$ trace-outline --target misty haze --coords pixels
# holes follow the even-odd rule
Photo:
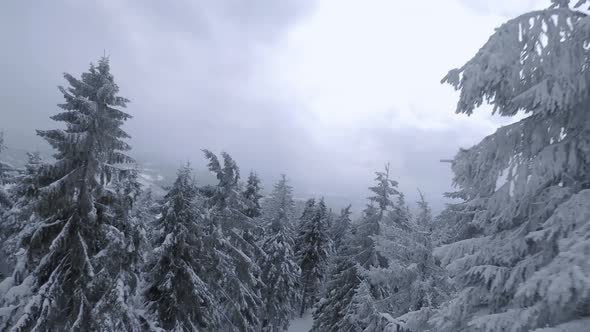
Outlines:
[[[589,332],[590,323],[590,0],[450,0],[446,1],[338,0],[172,0],[5,1],[0,9],[0,332],[118,331],[191,332]]]

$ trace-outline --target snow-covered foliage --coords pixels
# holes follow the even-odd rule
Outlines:
[[[261,271],[261,278],[265,286],[262,291],[263,309],[262,327],[264,331],[285,331],[289,325],[289,321],[293,318],[301,299],[300,284],[301,272],[296,260],[294,249],[295,244],[293,236],[293,222],[288,216],[293,214],[294,205],[292,195],[292,188],[288,185],[286,176],[282,175],[280,180],[275,184],[274,189],[265,202],[265,208],[263,213],[265,221],[264,237],[262,247],[264,253],[259,259],[259,264]]]
[[[333,241],[334,247],[334,251],[338,251],[340,247],[346,239],[346,235],[350,230],[352,221],[351,217],[352,211],[351,212],[352,205],[349,204],[346,208],[342,209],[339,216],[338,216],[332,225],[331,230],[331,237]]]
[[[343,319],[343,331],[384,331],[388,323],[387,318],[388,316],[380,313],[378,306],[378,301],[373,294],[372,286],[366,280],[362,280],[356,289],[351,299]]]
[[[18,170],[11,164],[7,162],[0,159],[0,187],[5,185],[10,184],[15,182],[15,175],[18,174]],[[4,132],[0,131],[0,156],[6,148],[4,141]]]
[[[79,79],[64,73],[70,87],[60,87],[66,102],[59,105],[64,111],[51,117],[65,124],[65,128],[37,132],[57,150],[54,163],[43,172],[47,179],[38,188],[40,199],[35,210],[41,221],[32,225],[32,229],[22,241],[23,251],[13,275],[4,282],[6,288],[1,301],[3,315],[0,319],[1,327],[15,331],[47,330],[94,330],[111,331],[122,330],[135,331],[141,328],[134,310],[127,307],[128,296],[136,290],[128,278],[133,274],[124,260],[128,255],[118,256],[113,247],[129,249],[133,241],[127,222],[118,212],[120,196],[111,189],[127,175],[119,165],[133,161],[123,153],[130,148],[123,140],[129,136],[120,128],[130,116],[118,108],[126,107],[127,99],[117,96],[118,89],[111,74],[108,59],[103,58]],[[120,311],[106,310],[116,304]],[[117,270],[110,270],[118,262]]]
[[[301,316],[309,309],[313,307],[319,298],[321,290],[326,278],[329,259],[332,249],[332,242],[329,236],[329,230],[327,227],[327,209],[323,198],[316,204],[312,198],[306,204],[305,210],[300,220],[298,234],[296,240],[296,254],[297,260],[301,269],[301,285],[302,291],[300,311]]]
[[[386,259],[376,250],[374,236],[381,234],[384,218],[389,210],[395,206],[391,198],[401,195],[397,189],[397,182],[390,179],[389,168],[387,164],[384,172],[375,172],[375,179],[376,185],[369,188],[373,196],[368,197],[369,203],[363,212],[363,217],[356,229],[357,236],[355,237],[356,245],[359,251],[356,259],[361,266],[365,269],[373,267],[385,267],[387,264]]]
[[[208,256],[202,253],[210,249],[205,247],[206,224],[203,222],[204,214],[202,202],[198,200],[197,191],[191,175],[191,167],[185,166],[179,170],[177,178],[172,188],[165,198],[165,202],[161,212],[161,216],[156,222],[156,231],[157,237],[154,242],[154,253],[147,265],[145,297],[147,302],[146,308],[156,316],[160,326],[166,330],[173,331],[213,330],[220,327],[220,312],[215,308],[218,304],[215,296],[207,283],[200,278],[206,273],[207,262],[201,261]]]
[[[260,263],[262,280],[265,286],[262,294],[264,306],[263,319],[263,331],[283,331],[287,329],[299,303],[301,294],[299,288],[301,273],[299,266],[296,261],[293,248],[294,242],[291,233],[287,228],[289,224],[286,213],[281,209],[270,226],[267,237],[263,244],[262,248],[265,254]]]
[[[261,193],[262,189],[259,177],[255,172],[250,172],[249,176],[247,180],[246,187],[242,194],[244,200],[246,205],[246,209],[244,214],[250,218],[255,218],[261,216],[262,210],[260,203],[260,199],[264,196]]]
[[[323,298],[319,301],[315,315],[314,331],[360,331],[381,322],[380,315],[375,303],[376,298],[374,292],[381,293],[370,286],[366,280],[367,272],[372,267],[387,267],[387,261],[378,251],[376,247],[374,237],[381,233],[383,218],[385,214],[393,205],[391,197],[400,193],[396,190],[397,183],[389,178],[389,169],[387,165],[384,172],[376,172],[376,186],[368,188],[373,195],[368,198],[369,204],[363,213],[363,217],[358,223],[352,224],[339,245],[338,250],[332,264],[323,294]],[[342,213],[342,218],[347,219],[349,212],[346,208]],[[374,207],[376,202],[379,207]]]
[[[426,232],[430,235],[432,235],[434,226],[433,221],[432,211],[422,192],[419,191],[420,200],[416,202],[418,207],[418,211],[415,218],[417,226],[421,229]]]
[[[590,118],[587,111],[589,78],[587,44],[590,37],[590,19],[583,13],[569,7],[569,1],[555,1],[551,8],[522,15],[502,25],[474,57],[462,67],[451,71],[444,80],[462,92],[456,112],[470,114],[485,101],[492,104],[496,112],[508,117],[522,111],[531,115],[517,122],[501,128],[470,149],[461,150],[453,160],[454,181],[460,190],[452,196],[466,200],[451,207],[450,219],[461,222],[451,222],[466,231],[456,241],[437,249],[437,254],[452,276],[457,293],[432,319],[437,331],[528,331],[555,326],[590,316],[588,221],[590,175]]]
[[[392,199],[392,197],[399,196],[400,192],[396,189],[398,184],[398,183],[390,178],[389,164],[386,164],[384,172],[375,172],[376,177],[375,179],[376,185],[368,189],[372,192],[372,196],[368,197],[369,201],[376,204],[378,210],[382,213],[390,207],[394,206]]]
[[[428,217],[429,208],[423,197],[419,203],[420,210],[417,219],[410,215],[403,199],[403,195],[400,194],[394,208],[389,214],[380,234],[374,237],[378,252],[387,259],[387,267],[372,267],[367,273],[367,280],[373,285],[374,289],[379,289],[380,300],[378,309],[383,317],[395,317],[388,325],[388,329],[395,330],[402,327],[407,329],[411,326],[422,326],[418,331],[422,331],[425,327],[423,323],[429,319],[423,315],[431,313],[433,308],[437,308],[446,298],[448,290],[445,281],[445,272],[436,264],[433,254],[433,247],[430,237]]]
[[[257,331],[261,325],[260,319],[262,308],[261,291],[263,284],[260,278],[260,270],[256,258],[264,254],[250,233],[256,226],[249,217],[243,213],[245,204],[239,189],[239,168],[229,154],[222,152],[223,166],[216,155],[204,149],[205,156],[209,161],[208,166],[210,171],[216,175],[218,183],[213,189],[213,193],[207,200],[208,211],[207,215],[208,235],[208,246],[215,249],[209,259],[214,265],[207,278],[219,293],[221,308],[228,318],[227,323],[231,324],[226,330]]]
[[[28,236],[35,229],[35,225],[39,220],[36,210],[39,197],[39,189],[42,183],[46,182],[48,177],[43,175],[42,167],[47,169],[48,165],[42,163],[39,153],[28,153],[28,161],[23,172],[16,178],[15,183],[6,193],[10,202],[9,208],[4,211],[0,225],[0,238],[3,253],[10,263],[14,265],[16,258],[16,254],[20,248],[21,241]]]
[[[2,161],[2,151],[6,148],[4,144],[4,133],[0,130],[0,217],[3,212],[11,207],[13,203],[9,193],[8,192],[9,185],[14,182],[14,174],[16,170],[12,165],[6,162]]]
[[[446,298],[448,291],[443,270],[434,260],[431,236],[432,219],[430,209],[424,198],[420,199],[418,217],[413,217],[405,203],[403,194],[397,190],[397,182],[390,179],[387,165],[385,171],[376,173],[376,185],[369,188],[373,195],[369,197],[369,203],[360,221],[350,225],[342,238],[337,254],[334,259],[324,293],[317,306],[315,313],[314,331],[399,331],[416,329],[420,331],[431,327],[429,320],[436,308]],[[341,219],[348,219],[348,208],[343,211]]]
[[[293,198],[292,189],[286,176],[287,175],[282,174],[280,180],[274,185],[273,190],[265,199],[263,206],[263,217],[265,220],[265,224],[269,225],[278,218],[279,214],[284,214],[284,219],[287,232],[293,232],[296,226],[295,219],[295,203]]]
[[[322,332],[324,331],[329,332],[348,331],[351,323],[344,319],[346,313],[361,279],[358,272],[359,268],[354,258],[357,253],[353,244],[354,236],[352,228],[344,233],[341,243],[333,260],[326,283],[325,289],[320,299],[314,312],[314,320],[313,331]]]

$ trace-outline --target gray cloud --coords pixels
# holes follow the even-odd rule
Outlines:
[[[105,52],[111,57],[111,64],[122,94],[132,100],[128,110],[134,117],[126,126],[133,138],[134,153],[139,159],[174,165],[186,160],[194,160],[199,168],[202,163],[200,148],[227,150],[240,161],[244,169],[255,168],[266,174],[293,170],[293,159],[305,144],[305,131],[298,122],[295,102],[273,97],[273,81],[265,71],[265,64],[272,55],[276,43],[290,26],[312,9],[313,3],[306,1],[162,1],[126,2],[106,0],[90,2],[66,1],[33,3],[29,1],[2,3],[0,20],[3,49],[0,67],[0,99],[3,105],[0,127],[6,131],[8,143],[19,148],[44,150],[48,147],[34,135],[34,129],[56,126],[48,118],[58,110],[55,106],[62,99],[55,86],[65,83],[60,75],[65,71],[77,75]]]
[[[321,15],[337,15],[335,20],[308,27],[306,38],[318,35],[317,51],[303,58],[304,66],[278,61],[287,52],[301,52],[296,48],[284,47],[291,31],[315,13],[318,5],[312,0],[130,1],[107,0],[85,1],[36,1],[4,1],[0,6],[0,101],[0,129],[5,129],[7,142],[12,147],[49,151],[48,145],[34,135],[34,130],[56,126],[48,117],[57,111],[56,104],[63,100],[55,86],[64,84],[63,71],[78,75],[104,52],[110,56],[113,72],[124,96],[132,100],[128,110],[134,117],[125,127],[132,136],[133,154],[140,162],[153,164],[171,174],[180,163],[189,160],[200,170],[205,164],[200,149],[225,150],[234,156],[245,173],[254,168],[263,176],[267,189],[280,173],[288,173],[299,197],[326,195],[333,204],[354,203],[357,211],[362,208],[374,171],[391,161],[392,173],[411,201],[416,200],[416,187],[424,191],[437,209],[443,207],[442,193],[451,189],[451,176],[448,165],[438,161],[453,156],[459,146],[469,146],[493,130],[487,121],[453,121],[429,109],[436,107],[451,113],[453,106],[436,88],[450,61],[441,53],[431,62],[428,52],[397,53],[397,45],[380,45],[385,53],[369,48],[356,55],[376,57],[375,64],[339,52],[360,48],[350,42],[389,40],[390,32],[370,24],[377,13],[384,24],[390,21],[388,12],[373,8],[374,12],[360,12],[353,1],[345,5],[338,1],[321,3],[349,8],[341,18],[328,6]],[[356,114],[376,97],[384,97],[373,104],[378,108],[392,106],[389,101],[412,102],[411,98],[423,99],[422,94],[437,100],[417,110],[400,109],[390,114],[368,114],[345,125],[327,125],[312,106],[315,96],[320,97],[320,109],[336,119]],[[319,77],[319,86],[312,80],[310,94],[291,91],[289,84],[282,81],[281,72],[290,77],[301,68],[305,77]],[[484,15],[508,6],[515,11],[521,8],[506,0],[493,9],[482,1],[460,0]],[[400,45],[416,50],[419,36],[431,36],[431,28],[424,27],[412,36],[398,36]],[[469,37],[469,54],[486,36]],[[399,75],[401,82],[396,86],[389,86],[390,80],[378,81],[380,74],[385,78]],[[420,96],[407,97],[406,86],[419,87]],[[381,68],[383,61],[405,64],[397,67]],[[353,27],[347,25],[357,13],[361,21]],[[442,38],[436,37],[429,47],[441,47]],[[419,68],[420,78],[408,69],[412,66]],[[462,22],[453,22],[458,31],[463,31]],[[380,31],[381,38],[364,38]],[[395,59],[378,54],[392,54]],[[346,35],[351,28],[356,34]]]

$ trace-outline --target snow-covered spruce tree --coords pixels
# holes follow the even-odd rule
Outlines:
[[[369,188],[372,194],[368,199],[369,203],[363,212],[363,216],[359,222],[352,225],[351,230],[351,235],[347,238],[346,243],[342,243],[334,262],[323,297],[319,304],[316,313],[317,324],[313,328],[318,331],[361,331],[370,325],[384,325],[385,321],[375,303],[366,302],[382,299],[385,294],[383,290],[375,285],[368,284],[369,296],[363,294],[355,295],[361,282],[367,283],[367,272],[373,268],[386,268],[388,261],[377,249],[375,243],[375,237],[381,234],[382,227],[388,214],[394,206],[392,199],[400,195],[396,188],[398,183],[389,178],[389,168],[386,164],[385,172],[376,172],[376,185]],[[375,309],[369,316],[357,321],[359,315],[366,316],[368,308]],[[356,296],[355,305],[352,305],[353,295]],[[364,300],[364,307],[359,305]],[[363,313],[358,312],[362,309]]]
[[[260,290],[264,287],[260,277],[260,270],[256,259],[265,254],[249,236],[251,230],[257,226],[244,213],[244,203],[239,190],[239,168],[229,154],[222,152],[223,167],[214,153],[204,149],[205,156],[209,160],[208,167],[217,177],[218,183],[214,188],[208,203],[209,246],[215,248],[215,256],[211,258],[217,262],[208,278],[209,282],[220,295],[221,310],[227,315],[226,326],[222,330],[233,331],[258,331],[261,326],[260,317],[262,306]]]
[[[321,220],[322,221],[322,225],[325,227],[325,231],[329,232],[328,224],[329,212],[323,196],[318,203],[316,208],[316,212],[315,217]]]
[[[416,202],[418,210],[416,216],[416,223],[419,228],[423,231],[429,232],[429,234],[433,232],[433,220],[432,211],[422,192],[418,191],[419,192],[420,200]]]
[[[11,195],[15,197],[15,201],[24,197],[31,198],[37,198],[39,193],[39,188],[43,180],[47,180],[47,175],[43,174],[48,170],[49,165],[45,163],[41,157],[39,152],[27,152],[27,162],[22,173],[18,178],[14,187],[11,191]]]
[[[385,164],[385,172],[375,172],[376,177],[375,178],[376,185],[368,189],[372,192],[372,196],[368,196],[368,200],[376,204],[380,214],[383,214],[389,207],[393,207],[394,205],[392,201],[393,197],[399,196],[399,192],[397,188],[398,183],[390,178],[389,169],[389,164]]]
[[[301,227],[301,226],[305,224],[311,220],[315,213],[316,207],[316,202],[314,198],[311,198],[306,201],[303,208],[303,211],[297,222],[297,228],[298,232],[300,231]],[[299,241],[296,241],[296,252],[297,250],[299,245]]]
[[[346,241],[346,234],[350,231],[351,223],[351,216],[352,212],[351,211],[352,205],[349,204],[346,208],[342,209],[340,214],[336,220],[333,224],[331,228],[331,236],[333,240],[334,246],[334,251],[337,252],[344,241]]]
[[[149,329],[150,324],[138,310],[142,303],[140,291],[140,275],[144,262],[146,243],[145,228],[143,222],[132,217],[131,213],[135,201],[141,193],[141,187],[137,179],[137,171],[133,168],[119,170],[118,179],[106,188],[111,192],[109,214],[109,222],[110,228],[106,234],[106,241],[102,250],[94,258],[101,258],[100,265],[101,269],[97,275],[95,285],[104,289],[104,293],[93,309],[92,314],[98,322],[97,331],[118,331],[123,330],[136,331]]]
[[[291,233],[288,229],[289,222],[286,214],[281,208],[266,233],[267,235],[262,248],[265,253],[259,264],[261,269],[261,276],[265,286],[262,292],[263,308],[263,314],[262,325],[263,331],[270,331],[275,332],[284,331],[288,328],[290,319],[292,319],[300,301],[299,280],[301,276],[300,268],[295,259],[293,248],[294,244]]]
[[[3,253],[8,259],[11,264],[15,263],[22,239],[31,235],[31,232],[35,230],[36,224],[39,220],[36,211],[37,205],[39,198],[39,187],[46,183],[50,178],[45,175],[43,168],[47,169],[48,165],[43,164],[39,153],[27,153],[28,157],[28,161],[22,174],[16,179],[15,184],[8,192],[10,203],[10,208],[4,212],[3,218],[0,224],[0,240]]]
[[[350,277],[351,282],[357,284],[353,290],[354,294],[351,298],[347,298],[339,304],[346,309],[342,319],[336,324],[351,331],[379,331],[370,328],[385,327],[386,321],[382,314],[386,307],[381,304],[388,295],[385,285],[369,279],[370,272],[374,269],[383,269],[388,267],[388,260],[378,249],[376,245],[376,238],[382,234],[384,227],[391,223],[387,217],[395,206],[393,199],[401,195],[397,189],[397,182],[390,179],[389,170],[389,165],[385,165],[385,171],[375,173],[375,186],[368,188],[372,195],[368,197],[369,203],[363,212],[363,217],[357,225],[353,243],[355,251],[354,260],[357,266],[348,273],[355,272],[358,282]],[[404,209],[395,209],[400,214]]]
[[[299,313],[302,317],[306,310],[314,306],[321,294],[322,287],[326,277],[330,254],[332,249],[332,244],[329,235],[329,230],[326,226],[327,209],[323,199],[315,206],[315,201],[309,200],[304,213],[302,217],[297,238],[297,250],[296,254],[297,260],[301,269],[301,303]]]
[[[247,217],[252,218],[256,218],[261,215],[262,209],[260,203],[260,199],[264,196],[261,194],[262,188],[260,179],[256,173],[252,171],[249,175],[246,185],[245,189],[242,193],[243,198],[246,206],[244,213]]]
[[[294,202],[292,196],[292,189],[288,183],[286,176],[282,175],[280,180],[274,185],[274,189],[265,201],[263,215],[265,222],[265,239],[263,245],[264,254],[260,260],[260,266],[262,273],[262,280],[265,285],[263,292],[264,313],[263,328],[269,331],[282,331],[287,327],[296,310],[299,303],[301,294],[299,289],[300,269],[295,259],[294,253],[293,224],[292,216],[294,212]]]
[[[385,172],[375,172],[375,179],[376,185],[369,188],[373,196],[368,197],[369,203],[363,212],[363,217],[357,228],[357,234],[355,241],[359,251],[356,258],[358,263],[364,268],[368,269],[372,267],[385,267],[387,263],[386,259],[376,250],[375,245],[374,237],[380,234],[384,218],[394,205],[392,199],[400,194],[397,189],[397,182],[389,178],[389,165],[385,165]]]
[[[8,163],[0,160],[0,188],[1,188],[9,182],[9,175],[8,173],[14,170],[14,167]],[[0,130],[0,156],[2,153],[6,148],[4,141],[4,132]]]
[[[302,226],[310,222],[314,215],[316,210],[316,202],[314,198],[312,198],[307,200],[304,204],[303,211],[297,221],[296,234],[294,238],[295,242],[295,246],[294,248],[296,257],[301,250],[301,249],[304,244],[303,239],[298,235],[301,235]]]
[[[345,328],[341,331],[362,332],[377,332],[384,331],[387,325],[387,321],[379,311],[377,299],[374,297],[372,287],[366,279],[362,279],[355,290],[344,316],[342,324]]]
[[[587,331],[590,320],[590,243],[588,239],[590,235],[590,115],[587,108],[589,100],[588,43],[590,39],[590,18],[584,13],[569,7],[569,1],[554,1],[550,8],[521,15],[499,27],[476,55],[461,68],[453,70],[443,79],[461,92],[457,112],[471,114],[484,100],[492,104],[495,113],[509,117],[523,112],[529,116],[513,124],[502,127],[473,147],[459,152],[452,163],[455,184],[460,188],[457,196],[464,198],[463,210],[470,212],[469,224],[474,228],[469,238],[437,248],[436,253],[453,277],[458,291],[454,298],[444,305],[435,319],[436,331]]]
[[[145,243],[148,248],[154,243],[157,235],[157,225],[158,217],[161,211],[164,202],[160,202],[161,197],[157,200],[151,188],[148,188],[141,191],[141,192],[136,199],[131,210],[131,218],[137,224],[141,224],[145,233]]]
[[[361,279],[358,272],[358,267],[355,257],[357,253],[354,243],[355,230],[351,227],[342,236],[341,242],[332,263],[325,289],[320,299],[314,312],[314,323],[312,331],[317,332],[355,331],[352,327],[351,323],[344,319],[346,313]],[[349,208],[345,208],[342,215],[346,215]]]
[[[190,166],[186,165],[179,170],[177,177],[172,188],[165,198],[165,202],[161,212],[161,217],[156,220],[156,231],[157,237],[154,244],[154,254],[149,258],[146,275],[147,286],[144,292],[147,309],[156,316],[160,326],[167,331],[190,331],[207,330],[212,331],[218,329],[220,325],[220,318],[216,299],[207,283],[202,280],[201,276],[206,273],[201,254],[204,250],[205,225],[202,220],[204,214],[197,200],[197,191],[192,176]]]
[[[286,175],[282,174],[280,180],[275,184],[272,192],[266,197],[264,202],[263,217],[267,225],[275,221],[280,213],[285,215],[284,221],[287,222],[286,227],[286,231],[293,232],[295,228],[295,205],[292,192],[293,190],[289,184]]]
[[[133,161],[122,152],[131,148],[122,140],[129,136],[120,128],[130,116],[116,107],[125,107],[128,100],[117,95],[118,89],[111,74],[108,58],[101,58],[97,66],[91,65],[89,72],[83,73],[81,79],[64,74],[71,87],[60,87],[66,102],[58,106],[64,110],[51,118],[65,123],[65,129],[38,131],[57,151],[54,163],[48,172],[53,181],[39,189],[41,198],[36,211],[42,220],[23,243],[25,253],[12,276],[2,283],[0,327],[4,330],[19,331],[118,331],[137,331],[141,329],[141,323],[133,311],[124,309],[133,290],[117,276],[125,275],[126,265],[113,266],[112,262],[119,262],[124,259],[116,256],[122,251],[111,249],[124,246],[133,255],[130,236],[123,220],[114,220],[118,216],[113,207],[118,195],[108,188],[124,176],[117,165]],[[114,302],[110,300],[115,293]]]
[[[6,230],[12,228],[12,227],[7,220],[7,210],[10,209],[13,203],[6,189],[4,182],[4,170],[3,163],[0,159],[0,240],[2,244],[2,251],[0,251],[0,280],[3,280],[7,275],[11,269],[10,259],[11,255],[7,255],[6,248],[12,246],[6,244],[9,239],[12,232]],[[2,153],[5,148],[4,143],[4,135],[2,131],[0,131],[0,158]]]
[[[4,168],[5,163],[0,161],[1,162],[0,167],[0,188],[3,188],[4,182],[5,170],[5,166]],[[0,156],[2,153],[6,148],[4,144],[4,132],[2,131],[0,131]]]
[[[17,169],[11,164],[0,159],[0,213],[5,210],[11,207],[13,203],[8,192],[8,188],[15,182],[15,174],[17,173]],[[6,148],[4,144],[4,133],[0,130],[0,156]]]
[[[420,220],[412,217],[404,201],[403,195],[399,194],[394,207],[388,214],[384,223],[380,234],[374,237],[378,252],[387,259],[387,267],[373,267],[366,272],[366,279],[375,291],[379,289],[379,293],[375,292],[379,302],[376,307],[387,322],[387,330],[394,331],[426,331],[432,327],[427,323],[434,310],[446,299],[447,291],[444,272],[435,262],[433,255],[433,247],[431,243],[428,223],[420,224]],[[422,213],[429,211],[427,204],[422,200]]]

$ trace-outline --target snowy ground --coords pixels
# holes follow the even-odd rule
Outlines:
[[[297,318],[292,321],[291,321],[288,332],[309,332],[312,326],[313,322],[312,315],[308,312],[301,318]]]

